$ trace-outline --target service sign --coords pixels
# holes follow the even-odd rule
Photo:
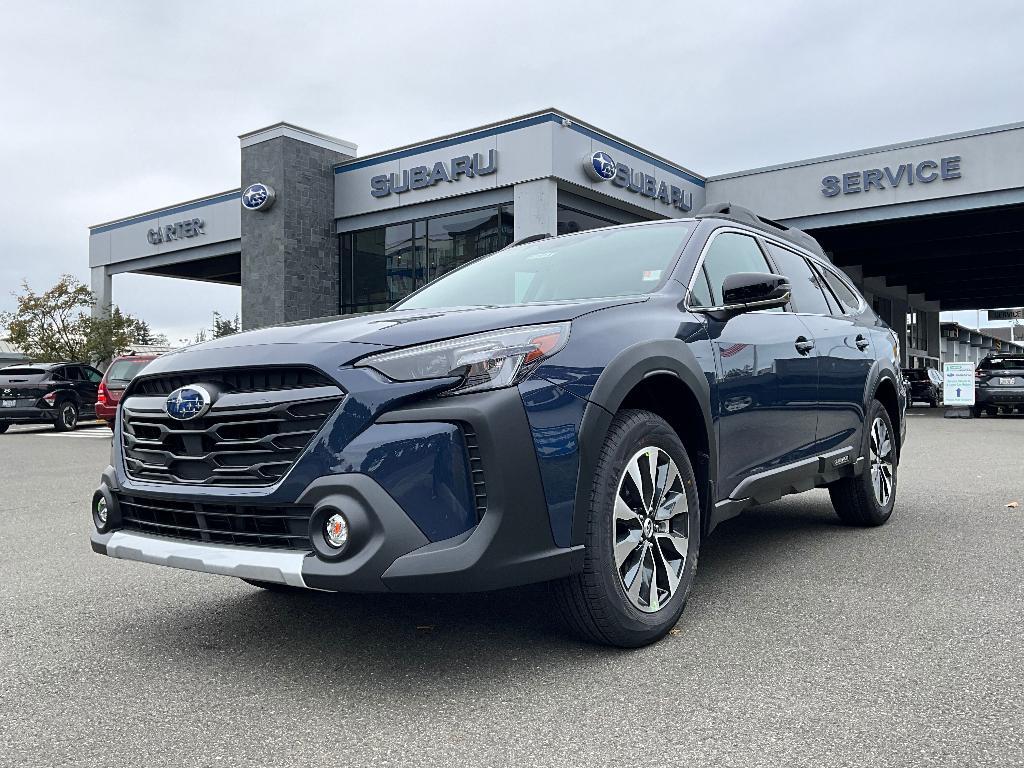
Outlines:
[[[975,402],[975,365],[970,362],[945,362],[943,366],[944,381],[943,385],[944,405],[949,406],[973,406]]]

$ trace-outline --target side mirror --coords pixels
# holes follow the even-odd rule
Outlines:
[[[784,306],[790,301],[791,291],[789,280],[785,277],[768,273],[735,273],[726,277],[722,286],[723,306],[714,309],[730,314],[738,314],[749,311],[775,308]]]

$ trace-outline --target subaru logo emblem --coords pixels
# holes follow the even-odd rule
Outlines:
[[[200,385],[189,385],[175,390],[167,397],[164,406],[165,411],[171,418],[182,421],[200,417],[208,411],[212,404],[212,397],[209,391]]]
[[[593,153],[586,158],[584,162],[584,168],[590,177],[598,181],[603,181],[612,179],[616,173],[616,164],[608,153],[601,151]]]
[[[273,204],[276,198],[274,190],[268,185],[261,183],[253,183],[242,192],[241,199],[242,206],[248,210],[255,211],[264,211],[269,209]]]

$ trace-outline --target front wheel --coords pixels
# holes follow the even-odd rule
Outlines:
[[[660,639],[678,622],[694,580],[701,538],[700,513],[695,477],[685,447],[669,424],[652,412],[627,409],[617,414],[611,425],[594,473],[589,502],[583,572],[553,584],[554,597],[571,629],[590,642],[621,647],[639,647]]]
[[[54,424],[55,430],[61,432],[74,430],[77,426],[79,415],[78,409],[74,402],[67,400],[58,405],[57,417]]]
[[[873,400],[867,413],[863,452],[868,460],[868,465],[859,476],[844,478],[829,485],[830,497],[836,512],[842,521],[848,525],[865,526],[878,526],[883,524],[891,517],[896,495],[898,459],[895,434],[889,414],[880,401]]]

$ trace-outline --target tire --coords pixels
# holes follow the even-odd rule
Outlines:
[[[931,399],[929,404],[931,408],[937,408],[939,405],[939,399],[938,394]]]
[[[281,583],[241,578],[242,581],[259,588],[272,592],[291,593],[303,591],[301,588]]]
[[[6,433],[9,428],[10,424],[11,423],[5,422],[0,422],[0,434]]]
[[[980,418],[983,411],[982,407],[978,406],[972,406],[971,410],[973,418]]]
[[[72,400],[64,400],[56,405],[57,417],[54,423],[55,430],[59,432],[73,431],[77,426],[78,422],[79,412],[77,405]]]
[[[594,472],[589,498],[583,572],[551,584],[554,600],[569,627],[583,639],[598,644],[628,648],[644,646],[663,637],[678,622],[694,580],[701,538],[700,507],[693,470],[683,443],[667,422],[649,411],[623,409],[612,421]],[[633,477],[640,475],[643,487],[652,486],[647,501],[647,491],[638,494]],[[654,456],[656,468],[652,484],[650,457]],[[670,480],[672,463],[677,471],[676,479]],[[620,553],[616,560],[616,542]],[[643,510],[639,515],[632,508]]]
[[[898,457],[895,434],[889,414],[880,401],[874,399],[868,409],[864,433],[862,453],[868,460],[868,465],[859,476],[844,478],[829,485],[829,493],[834,508],[842,523],[853,526],[878,526],[884,524],[891,516],[896,496],[898,473]],[[878,424],[883,425],[887,438],[882,441],[882,451],[877,450],[877,436],[876,429]],[[886,478],[888,478],[888,495],[882,491],[886,486]],[[878,486],[876,486],[876,468],[880,477]]]

